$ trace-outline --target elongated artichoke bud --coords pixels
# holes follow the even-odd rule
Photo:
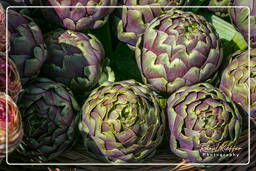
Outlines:
[[[234,24],[243,35],[245,39],[251,42],[251,44],[250,44],[252,48],[256,48],[256,1],[254,0],[233,0],[232,6],[246,6],[250,8],[250,10],[249,12],[247,8],[235,8],[230,10],[230,13],[231,19]],[[250,40],[248,40],[249,32],[249,28],[250,30]],[[249,24],[249,18],[250,20],[250,27]]]
[[[115,82],[103,85],[93,91],[87,100],[86,100],[82,109],[82,120],[79,126],[80,130],[83,134],[85,147],[90,155],[96,158],[104,161],[116,163],[123,162],[138,162],[150,157],[153,155],[157,147],[161,142],[163,138],[165,123],[165,119],[164,114],[160,107],[158,99],[148,87],[132,80],[127,81]]]
[[[6,131],[8,132],[8,152],[12,152],[20,143],[22,139],[23,135],[22,123],[20,113],[16,105],[12,99],[7,95],[1,92],[0,93],[0,159],[5,157],[6,153]],[[8,122],[8,130],[6,130],[6,121]],[[8,107],[8,113],[5,111],[7,111],[6,106]]]
[[[156,91],[169,94],[186,85],[192,85],[206,80],[212,76],[218,69],[222,61],[222,50],[220,46],[219,38],[211,24],[206,21],[203,17],[189,12],[185,12],[178,10],[172,10],[167,13],[160,16],[153,20],[148,26],[143,36],[138,41],[135,52],[137,63],[142,75],[144,82],[151,84]]]
[[[189,0],[146,0],[148,1],[142,0],[136,0],[138,1],[130,0],[122,0],[122,5],[124,5],[122,9],[122,15],[118,22],[117,29],[118,36],[119,40],[120,40],[126,43],[132,48],[134,48],[138,39],[144,32],[146,28],[152,20],[165,12],[165,10],[169,10],[171,8],[162,9],[164,8],[152,8],[149,6],[180,6],[189,4]],[[146,6],[142,8],[138,8],[128,7],[131,6],[139,6],[137,5]]]
[[[249,89],[250,91],[251,96],[250,102],[251,100],[250,113],[252,118],[256,119],[256,49],[252,49],[251,52],[250,66],[251,70],[251,75],[249,72],[249,52],[247,51],[239,51],[234,54],[233,55],[233,59],[229,65],[224,70],[221,78],[220,89],[236,103],[242,108],[249,113],[248,108],[249,110]],[[249,81],[251,82],[250,87],[249,86]]]
[[[10,58],[6,59],[5,54],[4,54],[0,52],[0,90],[1,92],[5,92],[7,87],[6,86],[7,81],[8,83],[8,93],[13,99],[17,99],[16,98],[18,94],[21,90],[22,87],[21,86],[20,77],[17,69],[15,64],[14,64]],[[6,79],[6,67],[8,67],[8,76]],[[6,61],[7,60],[9,61]]]
[[[23,16],[17,12],[9,9],[8,16],[9,17],[8,24],[8,28],[11,35],[11,49],[9,53],[10,58],[14,61],[18,69],[23,85],[33,78],[37,77],[39,73],[43,63],[46,59],[47,53],[43,38],[42,33],[39,28],[29,17]]]
[[[49,36],[46,41],[48,49],[48,58],[43,68],[43,73],[48,77],[58,82],[64,83],[69,87],[75,92],[79,92],[91,89],[91,88],[97,84],[102,72],[103,61],[105,57],[105,53],[103,47],[101,43],[97,38],[90,34],[85,35],[85,34],[68,30],[66,31],[62,30],[58,30],[49,34]]]
[[[30,85],[22,92],[18,101],[18,105],[22,114],[22,118],[24,125],[24,137],[19,151],[28,157],[34,160],[44,161],[52,159],[60,154],[64,151],[71,147],[75,142],[78,132],[77,123],[79,115],[78,114],[79,107],[72,94],[71,91],[62,84],[54,82],[48,79],[44,78],[39,78],[32,81]]]
[[[233,146],[240,135],[242,120],[238,110],[233,102],[219,90],[207,83],[201,83],[188,87],[183,87],[171,95],[168,100],[167,107],[167,111],[170,134],[170,142],[169,140],[171,151],[178,156],[191,162],[219,162],[227,158],[227,155],[220,156],[215,155],[223,151],[215,151],[210,149],[216,148],[220,149],[224,147],[233,147]],[[227,152],[228,151],[224,151],[223,154]]]
[[[117,4],[117,0],[41,0],[41,4],[43,5],[58,6],[72,6],[76,7],[87,6],[95,6],[95,8],[92,7],[88,8],[61,8],[55,7],[52,9],[44,9],[43,12],[46,18],[53,22],[54,23],[59,25],[67,29],[78,31],[80,31],[86,29],[96,29],[104,25],[108,19],[109,15],[113,12],[114,8],[106,8],[106,6],[113,6]]]

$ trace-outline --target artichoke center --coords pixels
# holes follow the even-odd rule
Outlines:
[[[132,108],[134,108],[132,104],[127,104],[125,105],[124,106],[124,107],[120,114],[120,120],[123,127],[127,128],[132,126],[132,124],[133,126],[135,122],[137,117],[137,113],[133,111],[135,110]]]

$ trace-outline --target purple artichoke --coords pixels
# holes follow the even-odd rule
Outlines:
[[[165,125],[165,119],[164,114],[160,106],[157,98],[152,91],[146,86],[132,80],[124,81],[119,82],[107,83],[94,90],[84,104],[82,110],[82,120],[79,126],[80,130],[83,134],[85,147],[90,155],[96,158],[104,161],[116,163],[123,162],[137,162],[145,160],[154,154],[158,145],[162,142]]]
[[[251,9],[250,10],[249,12],[247,8],[239,8],[231,9],[230,12],[231,20],[232,20],[234,24],[243,35],[245,39],[251,42],[251,47],[256,48],[256,1],[254,0],[233,0],[232,6],[247,6]],[[249,32],[249,23],[248,19],[250,19],[250,37],[248,40]]]
[[[250,65],[251,71],[251,78],[249,78],[249,52],[247,51],[239,51],[234,54],[233,55],[233,59],[230,64],[226,67],[222,75],[221,81],[220,84],[220,89],[236,103],[242,108],[246,111],[248,112],[249,108],[249,98],[248,91],[250,88],[251,100],[250,98],[251,103],[250,110],[251,117],[252,119],[256,119],[256,49],[252,49],[251,52],[251,63],[250,61],[251,67]],[[250,87],[249,86],[249,81],[251,82]]]
[[[202,17],[190,12],[185,12],[178,10],[172,10],[167,13],[160,16],[153,20],[148,26],[143,36],[138,41],[135,52],[137,63],[142,75],[144,82],[152,85],[154,89],[162,93],[167,93],[169,94],[186,85],[192,85],[206,80],[212,76],[218,69],[222,61],[222,52],[218,35],[210,24]]]
[[[71,91],[62,84],[54,82],[48,79],[43,78],[39,78],[32,81],[30,85],[22,92],[18,100],[18,105],[20,109],[22,115],[22,119],[24,124],[24,137],[19,151],[28,157],[37,160],[44,161],[52,159],[60,154],[64,151],[71,147],[75,142],[78,132],[77,122],[79,117],[79,107],[73,96]]]
[[[21,86],[20,77],[17,69],[15,64],[14,64],[10,58],[6,59],[6,58],[5,54],[1,53],[0,54],[0,90],[1,92],[5,92],[7,87],[6,88],[6,83],[8,80],[8,93],[13,99],[17,99],[16,98],[18,94],[21,90],[22,87]],[[8,68],[8,76],[6,79],[6,65]],[[6,64],[6,60],[8,60],[7,65]]]
[[[0,159],[5,157],[6,153],[6,122],[8,119],[8,152],[12,152],[20,143],[22,139],[23,135],[21,116],[17,106],[16,105],[12,99],[7,95],[1,92],[0,93]],[[8,115],[6,112],[6,107],[8,107]]]
[[[47,53],[43,38],[42,33],[39,28],[29,17],[23,16],[17,12],[9,9],[8,16],[9,17],[8,24],[8,29],[11,34],[11,38],[10,43],[11,49],[9,53],[9,57],[13,60],[17,67],[22,80],[23,85],[31,79],[37,77],[43,64],[46,59]]]
[[[61,6],[70,6],[79,7],[80,5],[80,8],[60,8],[48,9],[44,9],[43,12],[46,18],[54,23],[71,30],[80,31],[86,29],[95,29],[100,27],[105,24],[108,19],[108,17],[112,12],[115,8],[105,8],[104,7],[105,6],[112,6],[117,4],[117,0],[41,0],[42,5]],[[91,7],[92,8],[81,8],[81,6],[95,6],[95,8]],[[98,7],[102,7],[104,8],[102,8],[98,8]]]
[[[171,95],[168,100],[167,107],[167,111],[170,134],[170,141],[169,141],[171,150],[178,156],[191,162],[219,162],[225,159],[228,156],[218,156],[218,155],[226,152],[210,150],[213,148],[233,147],[241,132],[242,119],[236,106],[224,93],[207,83],[202,83],[187,87],[183,87]]]
[[[62,30],[58,30],[54,32],[51,32],[46,40],[47,45],[48,49],[48,58],[42,70],[43,74],[50,78],[54,80],[65,84],[69,87],[75,92],[77,91],[79,92],[91,89],[97,84],[100,77],[103,69],[102,67],[105,54],[103,47],[100,41],[94,36],[90,34],[85,35],[85,34],[68,30],[66,31]]]
[[[122,15],[118,22],[117,29],[118,36],[119,40],[120,40],[126,43],[132,48],[135,46],[138,39],[144,32],[146,28],[152,20],[162,14],[167,10],[171,8],[161,9],[163,8],[151,8],[148,6],[178,6],[187,5],[189,4],[189,0],[146,0],[148,1],[142,0],[136,0],[138,1],[130,0],[122,0],[122,5],[126,5],[122,8]],[[140,8],[134,8],[128,6],[136,6],[138,5],[143,5],[146,7]]]

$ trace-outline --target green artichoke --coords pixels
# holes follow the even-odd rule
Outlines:
[[[21,90],[22,89],[21,85],[20,78],[18,71],[15,64],[14,64],[10,58],[6,59],[6,58],[5,54],[0,52],[0,90],[1,92],[5,92],[7,87],[6,84],[8,80],[8,93],[13,99],[17,99],[16,98],[18,94]],[[8,67],[8,76],[6,79],[6,67]],[[5,60],[8,60],[8,63],[7,61]],[[7,62],[7,66],[6,63],[6,61]]]
[[[138,41],[135,52],[137,63],[142,75],[144,82],[151,84],[156,91],[169,94],[186,85],[192,85],[209,79],[218,69],[222,61],[222,50],[218,36],[211,24],[206,21],[203,17],[189,12],[185,12],[178,10],[172,10],[156,18],[148,25],[143,36]]]
[[[114,8],[106,8],[103,6],[113,6],[117,4],[117,0],[41,0],[41,4],[43,5],[52,6],[72,6],[79,7],[81,8],[64,8],[53,7],[53,9],[44,9],[43,12],[46,19],[67,29],[78,31],[80,31],[86,29],[96,29],[104,25],[108,19],[109,15],[113,12]],[[92,7],[88,8],[82,8],[80,7],[82,6],[95,6],[95,8]],[[102,7],[104,8],[99,8]]]
[[[208,6],[230,6],[231,4],[231,0],[210,0],[208,4]],[[211,8],[208,10],[214,11],[216,15],[223,17],[229,16],[228,15],[228,8],[219,8],[215,7],[217,8]]]
[[[20,113],[16,105],[12,99],[7,95],[1,92],[0,93],[0,159],[5,157],[6,153],[6,131],[8,132],[8,152],[12,152],[20,143],[22,139],[23,135],[23,133],[21,117]],[[8,130],[6,130],[6,123],[7,119],[8,121]],[[8,107],[8,115],[6,112],[6,107]]]
[[[152,20],[165,12],[167,10],[171,8],[162,9],[164,8],[150,8],[150,6],[177,6],[188,5],[190,0],[146,0],[148,1],[142,0],[136,0],[138,1],[130,0],[122,0],[122,5],[126,5],[122,7],[122,13],[117,26],[117,33],[119,40],[120,40],[126,43],[132,48],[134,48],[138,39],[144,32],[146,28]],[[142,5],[145,7],[141,8],[134,8],[128,6],[136,6],[138,5]]]
[[[235,105],[224,93],[207,83],[201,83],[188,87],[183,87],[170,96],[167,103],[167,111],[170,134],[170,147],[173,153],[182,158],[190,161],[191,162],[219,162],[226,158],[226,156],[217,156],[215,155],[225,153],[228,151],[215,151],[210,148],[216,148],[220,149],[224,147],[233,147],[241,132],[241,127],[242,119]]]
[[[246,6],[250,8],[250,10],[249,12],[247,8],[235,8],[230,10],[230,13],[231,19],[234,24],[243,35],[245,39],[249,41],[252,48],[256,48],[256,1],[254,0],[233,0],[232,6]],[[249,36],[249,23],[248,19],[250,19],[250,39],[248,40]]]
[[[165,125],[165,119],[164,114],[160,106],[157,98],[150,89],[146,86],[132,80],[126,81],[116,82],[105,84],[94,90],[84,104],[82,111],[82,120],[79,126],[80,130],[83,134],[85,147],[90,155],[96,158],[104,161],[116,163],[123,162],[138,162],[150,157],[153,155],[157,147],[162,142]]]
[[[27,83],[31,79],[37,77],[43,64],[46,59],[47,53],[43,38],[42,33],[39,28],[29,17],[23,16],[17,12],[9,9],[8,14],[8,29],[11,34],[10,44],[11,48],[9,53],[9,57],[13,60],[17,67],[20,75],[21,79],[23,85]]]
[[[91,89],[91,88],[97,84],[102,72],[103,61],[105,57],[105,53],[103,47],[101,43],[97,38],[90,34],[86,35],[85,34],[68,30],[58,30],[50,33],[46,41],[48,49],[48,58],[43,68],[42,73],[46,76],[58,82],[64,83],[69,87],[75,92],[79,92]]]
[[[72,92],[61,83],[57,83],[45,78],[39,78],[32,81],[30,85],[22,92],[18,100],[18,105],[20,109],[22,115],[22,119],[24,124],[24,136],[22,144],[20,146],[19,151],[28,157],[34,160],[44,161],[52,159],[60,154],[64,151],[71,147],[75,142],[76,138],[78,135],[78,129],[77,125],[79,116],[78,111],[79,111],[79,107],[77,103],[73,97]]]
[[[256,49],[252,49],[251,52],[251,60],[250,64],[251,72],[251,78],[250,80],[249,67],[249,52],[247,51],[239,51],[234,54],[233,55],[233,59],[229,65],[227,66],[223,72],[219,88],[236,103],[242,108],[249,113],[249,89],[251,92],[251,99],[250,114],[252,118],[256,119]],[[249,81],[251,82],[250,87],[249,86]]]

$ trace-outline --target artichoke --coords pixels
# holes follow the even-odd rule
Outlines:
[[[230,6],[231,4],[231,0],[210,0],[208,4],[208,6]],[[217,8],[211,8],[208,10],[214,11],[216,15],[223,17],[229,16],[228,15],[228,8],[219,8],[215,7]]]
[[[109,83],[105,84],[94,90],[84,104],[82,111],[82,120],[79,125],[80,130],[83,134],[85,147],[90,155],[96,158],[104,161],[116,163],[123,162],[135,162],[142,161],[147,158],[151,157],[154,153],[157,147],[161,142],[163,138],[165,123],[165,119],[164,114],[160,107],[158,99],[148,87],[133,80],[125,81]]]
[[[138,39],[135,52],[137,63],[142,75],[144,82],[152,85],[154,89],[162,93],[167,93],[169,94],[186,85],[192,85],[206,80],[212,76],[219,67],[222,61],[222,50],[218,36],[211,24],[207,22],[204,18],[190,12],[185,12],[178,10],[172,10],[156,18],[148,25],[143,36]]]
[[[249,12],[247,8],[235,8],[230,10],[230,13],[231,19],[234,24],[243,35],[245,39],[246,40],[250,41],[251,45],[251,47],[256,48],[256,1],[254,0],[233,0],[232,6],[247,6],[251,9],[250,10]],[[250,40],[248,40],[249,34],[249,23],[248,19],[250,19]],[[250,13],[250,17],[249,15]]]
[[[79,117],[78,113],[79,107],[72,94],[70,90],[66,88],[63,84],[54,82],[48,79],[44,78],[39,78],[32,81],[30,85],[22,92],[18,100],[18,105],[22,114],[22,118],[24,125],[24,136],[23,141],[19,150],[23,154],[34,160],[44,161],[52,159],[61,154],[65,150],[71,147],[75,142],[78,133],[77,122]]]
[[[102,72],[103,59],[105,58],[105,53],[103,47],[101,43],[97,38],[90,34],[86,35],[85,34],[68,30],[66,31],[62,30],[58,30],[58,31],[50,33],[48,38],[46,41],[48,49],[48,58],[43,68],[42,72],[50,78],[58,82],[64,83],[69,87],[75,92],[79,92],[84,91],[90,89],[97,84]]]
[[[16,105],[12,99],[7,95],[1,92],[0,93],[0,159],[5,157],[6,151],[6,130],[8,135],[8,152],[12,152],[19,144],[21,141],[23,136],[23,132],[21,118],[20,113]],[[8,119],[8,129],[7,131],[6,129],[6,122]],[[6,114],[6,107],[8,107],[8,114]]]
[[[39,28],[29,17],[23,16],[17,12],[9,9],[8,16],[9,17],[8,24],[8,29],[11,34],[11,38],[10,43],[11,49],[9,53],[10,58],[14,61],[18,69],[23,85],[31,79],[36,77],[39,73],[43,63],[46,59],[47,53],[42,34]]]
[[[122,0],[122,5],[123,5],[121,17],[118,22],[117,29],[117,35],[119,39],[120,40],[128,44],[128,46],[132,48],[133,49],[138,39],[144,32],[146,28],[153,19],[158,16],[162,14],[167,10],[170,8],[163,9],[161,8],[150,8],[150,6],[180,6],[189,4],[189,0],[146,0],[148,1],[142,0],[136,0],[138,1],[130,0]],[[144,5],[144,7],[142,8],[134,8],[128,6],[136,6],[138,5]]]
[[[115,8],[106,8],[103,6],[113,6],[117,4],[117,0],[41,0],[41,4],[43,5],[52,6],[74,6],[75,8],[66,7],[68,8],[62,8],[44,9],[43,12],[45,17],[50,21],[63,27],[67,29],[78,31],[80,31],[86,29],[95,29],[100,27],[104,25],[108,19],[109,15],[111,14],[114,9]],[[88,8],[84,8],[80,6],[95,6],[95,8],[92,7]],[[81,8],[76,8],[76,7],[80,7]],[[99,8],[102,7],[104,8]]]
[[[20,77],[17,69],[15,64],[14,64],[10,58],[6,59],[5,54],[1,53],[0,54],[0,90],[1,92],[5,92],[7,87],[6,86],[7,80],[8,82],[8,94],[14,99],[16,98],[18,94],[21,90],[22,87],[21,86]],[[6,62],[7,62],[8,70],[8,78],[6,78]],[[7,61],[5,60],[8,60],[8,63]]]
[[[194,162],[219,162],[226,158],[226,156],[214,156],[214,154],[223,153],[220,151],[213,151],[210,149],[218,146],[220,150],[224,147],[233,147],[241,132],[241,127],[242,119],[235,105],[224,93],[207,83],[201,83],[189,87],[187,86],[180,89],[170,96],[167,103],[167,111],[170,134],[170,147],[173,153],[182,158]],[[208,156],[205,154],[211,154]]]
[[[249,113],[249,98],[248,91],[250,88],[251,94],[250,98],[251,96],[250,102],[251,100],[250,113],[252,118],[256,119],[256,49],[252,49],[251,52],[251,60],[250,64],[251,72],[251,80],[249,77],[249,52],[247,51],[239,51],[234,54],[233,55],[233,59],[229,65],[227,66],[223,72],[219,88],[236,103],[242,108]],[[249,81],[251,82],[250,87],[249,86]]]

